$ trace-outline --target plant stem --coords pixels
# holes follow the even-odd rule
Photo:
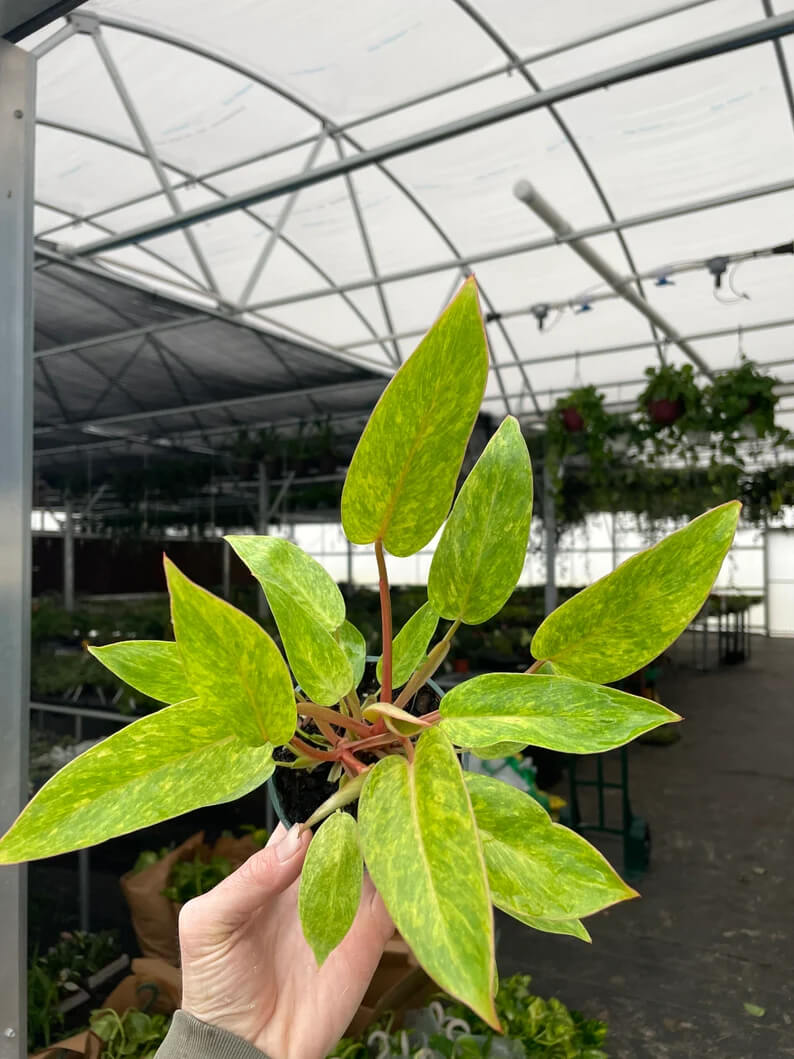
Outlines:
[[[311,758],[320,761],[329,761],[338,760],[339,755],[335,750],[329,751],[322,751],[317,749],[304,741],[299,737],[294,735],[290,741],[289,745],[303,756]]]
[[[302,703],[299,712],[303,715],[310,717],[317,721],[321,720],[333,725],[350,729],[360,735],[365,736],[372,734],[371,726],[366,722],[346,717],[337,711],[311,703]]]
[[[546,660],[540,659],[533,662],[531,666],[524,671],[526,675],[528,675],[536,672],[544,665]]]
[[[333,748],[341,741],[341,738],[327,722],[321,719],[316,719],[315,722],[321,733]]]
[[[378,538],[375,542],[375,550],[379,574],[379,583],[382,619],[382,678],[381,701],[389,703],[392,701],[392,620],[388,578],[386,567],[382,540]]]
[[[381,747],[389,745],[398,741],[399,737],[395,736],[391,731],[386,733],[374,734],[370,737],[366,739],[349,743],[344,743],[337,749],[344,749],[356,754],[362,751],[377,747]]]

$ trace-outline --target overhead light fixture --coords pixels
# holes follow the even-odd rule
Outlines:
[[[549,314],[550,308],[549,303],[539,303],[530,307],[530,311],[537,321],[539,331],[542,331]]]
[[[715,290],[721,288],[723,276],[725,275],[729,262],[729,256],[716,256],[709,259],[705,262],[706,267],[714,279],[714,286]]]

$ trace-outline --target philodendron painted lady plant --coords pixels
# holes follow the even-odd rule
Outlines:
[[[532,797],[500,781],[462,769],[461,751],[498,758],[529,743],[570,754],[605,752],[678,717],[656,703],[606,686],[643,667],[678,636],[701,607],[733,538],[740,506],[735,501],[708,512],[569,600],[544,620],[531,642],[535,663],[524,673],[493,673],[465,681],[441,699],[439,709],[419,717],[412,711],[416,694],[443,662],[459,625],[483,623],[497,613],[515,588],[525,562],[532,504],[530,459],[516,420],[508,416],[494,434],[452,504],[463,457],[485,390],[489,356],[474,281],[469,281],[388,385],[373,413],[351,461],[342,496],[342,528],[355,545],[373,544],[380,576],[383,641],[376,692],[359,695],[365,664],[365,639],[346,619],[343,596],[324,568],[288,540],[267,536],[231,536],[227,541],[261,584],[277,624],[287,659],[257,622],[195,584],[166,559],[175,642],[128,642],[92,649],[111,671],[146,694],[170,705],[127,726],[67,765],[35,796],[0,843],[0,864],[45,857],[80,848],[205,805],[234,800],[264,783],[278,766],[308,772],[322,766],[336,785],[333,794],[305,823],[318,829],[307,852],[298,906],[306,937],[320,964],[346,934],[358,906],[363,868],[367,868],[397,927],[434,980],[496,1027],[493,905],[537,930],[589,938],[581,919],[635,894],[585,839],[552,821]],[[412,556],[442,528],[428,577],[428,600],[392,639],[386,555]],[[357,801],[357,816],[339,809]]]

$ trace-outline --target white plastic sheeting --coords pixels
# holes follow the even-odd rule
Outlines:
[[[526,413],[548,405],[559,392],[581,382],[599,383],[615,402],[636,395],[645,367],[659,360],[647,322],[620,299],[595,302],[591,311],[574,311],[605,285],[565,244],[513,254],[515,245],[547,239],[549,232],[511,193],[516,179],[529,178],[576,229],[794,179],[794,130],[784,77],[794,44],[785,39],[779,49],[768,42],[584,95],[299,191],[282,228],[284,196],[192,227],[205,270],[182,231],[101,255],[101,265],[188,302],[237,307],[274,224],[282,232],[246,303],[265,307],[245,319],[386,365],[407,354],[462,278],[456,259],[473,260],[487,312],[508,312],[542,302],[571,302],[541,334],[530,314],[511,315],[489,327],[495,365],[485,407]],[[45,42],[60,26],[50,26],[25,43],[41,47],[38,99],[37,235],[65,251],[166,216],[173,212],[146,149],[149,141],[181,211],[297,173],[307,165],[316,137],[327,130],[314,166],[627,61],[757,21],[775,10],[757,0],[550,2],[518,0],[268,0],[227,0],[223,5],[179,0],[90,0],[76,11],[73,35],[49,51]],[[735,364],[740,350],[772,368],[784,383],[794,383],[793,325],[738,334],[738,328],[793,317],[791,255],[781,255],[739,265],[733,281],[742,298],[725,291],[717,302],[706,268],[675,277],[675,286],[644,282],[646,298],[685,336],[719,329],[728,335],[692,341],[697,351],[715,371]],[[623,274],[763,248],[791,239],[792,190],[635,227],[591,239],[591,245]],[[604,348],[603,355],[550,361],[549,356]],[[785,398],[782,421],[794,427],[791,396]],[[408,279],[393,275],[428,268],[431,274]],[[619,354],[608,349],[629,343],[642,347]],[[343,299],[337,287],[359,285]]]

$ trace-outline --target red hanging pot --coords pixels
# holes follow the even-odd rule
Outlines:
[[[684,414],[684,405],[682,400],[672,400],[664,398],[649,401],[647,407],[649,416],[653,423],[660,426],[665,426],[670,425],[678,420]]]
[[[574,406],[570,406],[561,410],[560,415],[563,423],[566,429],[569,433],[577,433],[582,431],[585,426],[585,422],[580,412]]]

